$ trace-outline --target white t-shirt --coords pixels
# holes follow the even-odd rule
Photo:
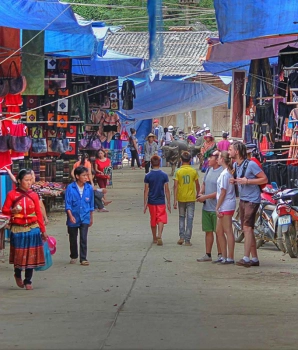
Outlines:
[[[80,186],[76,183],[81,197],[82,198],[84,189],[84,185],[83,187],[78,187]]]
[[[235,186],[232,184],[230,184],[230,180],[233,176],[228,171],[228,169],[224,169],[220,175],[217,180],[217,197],[216,195],[217,200],[218,200],[221,193],[221,189],[225,189],[226,191],[226,195],[222,204],[220,208],[219,209],[220,212],[227,211],[231,211],[236,209],[236,205]]]

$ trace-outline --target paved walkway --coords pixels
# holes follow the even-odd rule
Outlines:
[[[160,247],[151,244],[152,239],[149,226],[149,216],[143,214],[143,171],[126,169],[114,171],[114,188],[109,191],[109,198],[113,199],[109,213],[95,213],[95,222],[89,233],[89,256],[90,266],[70,265],[64,213],[50,213],[51,222],[47,232],[57,237],[58,247],[53,267],[47,271],[34,273],[34,291],[19,290],[14,283],[12,266],[6,262],[0,265],[1,278],[0,309],[0,349],[47,349],[52,350],[81,349],[247,349],[297,349],[297,260],[285,256],[269,243],[259,250],[261,266],[247,269],[235,266],[219,266],[208,263],[197,263],[196,258],[204,255],[204,235],[201,230],[201,205],[197,203],[192,247],[178,246],[178,214],[174,211],[169,217],[169,223],[164,230],[164,246]],[[236,244],[236,259],[242,258],[243,244]]]

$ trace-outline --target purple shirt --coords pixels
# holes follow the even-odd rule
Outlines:
[[[230,144],[231,143],[227,140],[223,140],[219,142],[218,141],[217,147],[219,151],[228,151]]]

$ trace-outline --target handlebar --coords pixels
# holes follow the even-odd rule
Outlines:
[[[296,189],[287,189],[281,192],[279,192],[273,195],[272,197],[274,200],[283,199],[289,199],[294,196],[297,195],[298,195],[298,188],[294,188]]]

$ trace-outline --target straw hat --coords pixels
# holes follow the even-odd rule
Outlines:
[[[152,137],[156,139],[156,135],[155,135],[152,133],[150,133],[146,138],[147,141],[149,138],[150,137]]]
[[[211,133],[207,133],[204,137],[205,141],[209,136],[209,138],[214,139],[213,135]]]

